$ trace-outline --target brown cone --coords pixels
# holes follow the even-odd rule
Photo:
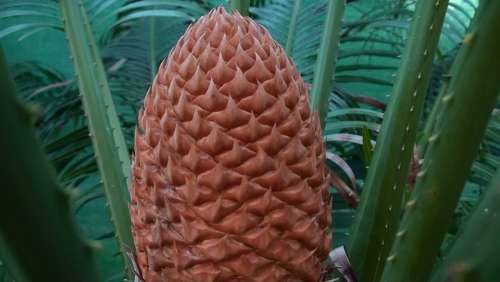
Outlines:
[[[319,281],[321,266],[329,250],[331,238],[328,231],[331,221],[329,188],[322,137],[317,115],[310,112],[307,89],[291,60],[263,27],[246,17],[228,14],[219,7],[200,19],[188,29],[159,69],[158,74],[145,99],[144,108],[139,117],[139,129],[136,133],[131,212],[138,264],[146,282],[167,281],[185,282],[236,281],[272,282],[277,281]]]

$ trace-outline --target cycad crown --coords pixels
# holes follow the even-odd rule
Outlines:
[[[250,19],[237,14],[230,15],[218,7],[189,28],[160,67],[152,86],[145,99],[144,108],[139,117],[139,128],[136,134],[131,211],[138,262],[145,281],[318,281],[324,260],[330,247],[331,202],[322,136],[317,115],[310,112],[307,89],[293,63],[265,29]]]

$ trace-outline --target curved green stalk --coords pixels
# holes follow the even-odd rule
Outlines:
[[[60,4],[63,17],[65,32],[69,43],[80,93],[88,123],[90,133],[107,200],[119,245],[129,273],[131,272],[126,253],[131,251],[133,247],[133,241],[131,233],[131,226],[128,208],[129,198],[128,190],[130,163],[127,149],[116,111],[114,106],[99,52],[94,40],[82,1],[66,0],[61,0]]]
[[[421,152],[425,153],[428,143],[425,140],[429,138],[437,125],[438,121],[438,116],[442,111],[442,105],[443,107],[442,99],[446,94],[449,80],[445,78],[437,96],[436,100],[426,121],[422,137],[424,141],[422,147]],[[454,59],[456,62],[460,59],[458,57]]]
[[[469,219],[464,226],[463,233],[459,235],[452,248],[442,264],[437,271],[432,280],[434,282],[442,282],[461,281],[466,282],[489,281],[495,281],[498,277],[498,263],[500,260],[500,243],[498,239],[500,235],[500,224],[498,224],[500,216],[500,169],[496,174],[482,199]]]
[[[290,22],[287,37],[287,41],[285,47],[285,49],[286,53],[291,55],[293,50],[294,40],[294,34],[295,36],[297,22],[300,8],[301,4],[301,0],[294,0],[294,4],[291,19],[290,17]]]
[[[379,281],[387,257],[399,223],[403,198],[406,187],[408,172],[416,137],[418,121],[421,114],[429,82],[434,55],[437,49],[440,34],[448,4],[448,0],[421,0],[417,2],[415,12],[409,32],[409,36],[399,72],[395,82],[390,102],[384,116],[382,127],[368,172],[367,178],[362,195],[361,202],[356,214],[348,249],[355,269],[359,275],[361,281]]]
[[[16,100],[14,83],[10,77],[2,50],[0,48],[0,84],[2,88],[0,95],[0,147],[2,151],[0,161],[3,165],[0,174],[3,189],[0,199],[0,248],[3,260],[18,281],[99,281],[91,247],[84,242],[71,213],[68,194],[62,190],[56,180],[56,176],[36,138],[32,126],[33,112]]]
[[[150,49],[148,54],[149,54],[150,76],[150,81],[154,81],[154,80],[156,76],[157,67],[156,54],[156,23],[156,17],[152,17],[149,21],[149,29],[148,27],[149,35],[149,45]]]
[[[316,70],[315,68],[311,97],[311,106],[314,111],[318,111],[322,128],[324,128],[325,121],[328,111],[328,101],[332,88],[334,76],[334,72],[336,63],[336,58],[339,46],[342,21],[346,4],[344,0],[328,0],[328,8],[325,25],[317,61]]]
[[[470,33],[466,35],[462,46],[459,52],[462,59],[453,65],[451,78],[446,94],[442,99],[442,112],[439,116],[440,120],[429,139],[429,143],[422,168],[418,175],[414,190],[406,206],[404,217],[399,229],[384,270],[383,281],[427,281],[430,272],[442,241],[451,221],[453,213],[468,176],[500,89],[500,58],[497,53],[500,48],[500,39],[497,35],[500,27],[500,1],[492,0],[490,1],[481,1],[475,25]]]
[[[426,142],[431,135],[434,130],[439,126],[439,116],[442,112],[444,103],[443,104],[442,99],[448,92],[448,87],[450,80],[451,76],[449,73],[443,76],[443,81],[433,106],[429,115],[426,120],[422,138],[423,142],[419,145],[421,146],[420,151],[423,154],[425,154],[427,148],[428,142]],[[455,65],[459,64],[467,57],[462,53],[458,53],[454,60]],[[473,21],[471,22],[470,27],[474,26],[474,21],[477,21],[477,17],[474,17]]]
[[[232,11],[237,10],[241,15],[245,16],[249,16],[249,14],[250,0],[231,0],[230,3]]]

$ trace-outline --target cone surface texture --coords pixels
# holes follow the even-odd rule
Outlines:
[[[146,97],[135,138],[132,201],[130,206],[137,259],[143,278],[148,282],[165,281],[185,282],[238,281],[272,282],[277,281],[319,281],[323,263],[329,251],[331,238],[329,231],[331,216],[328,174],[325,164],[325,154],[318,117],[310,112],[307,89],[293,63],[265,29],[250,19],[236,14],[230,15],[218,7],[189,28],[163,63]]]

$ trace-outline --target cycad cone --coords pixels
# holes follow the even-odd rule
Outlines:
[[[267,30],[250,19],[237,14],[229,15],[221,7],[200,19],[188,29],[159,69],[158,74],[145,99],[144,108],[139,117],[139,129],[136,133],[131,212],[137,259],[143,277],[147,282],[160,281],[192,282],[229,281],[319,281],[322,265],[330,246],[331,205],[324,150],[318,117],[310,112],[307,89],[296,68],[280,46],[272,39]]]

